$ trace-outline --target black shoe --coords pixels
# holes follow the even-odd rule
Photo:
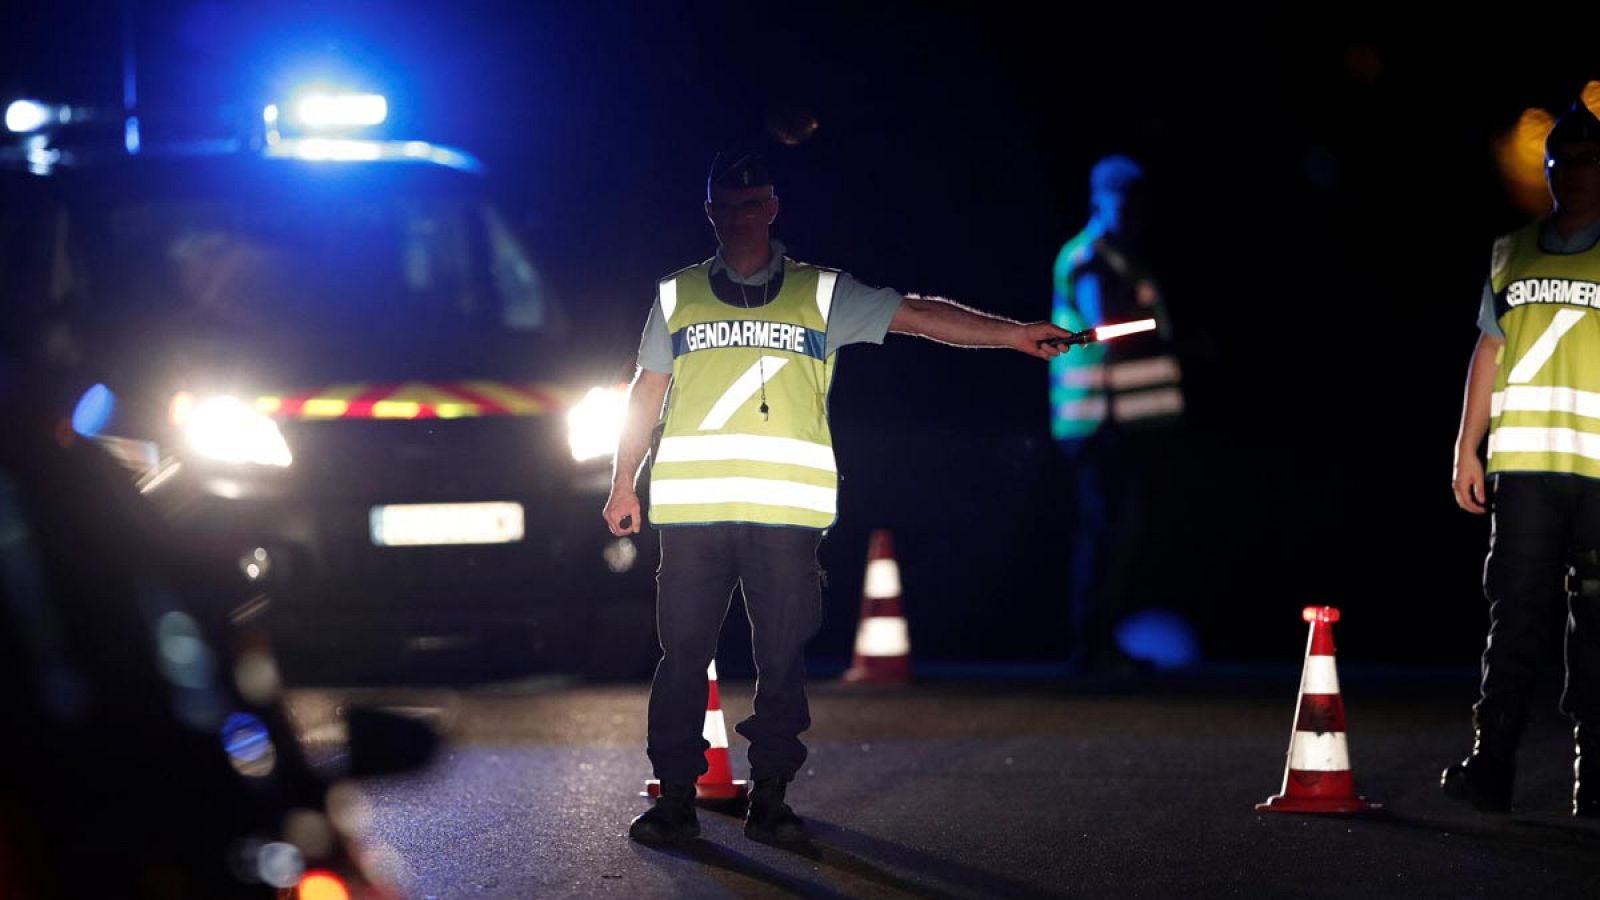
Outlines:
[[[1475,752],[1461,762],[1450,765],[1441,775],[1441,787],[1447,796],[1470,803],[1477,811],[1487,813],[1509,813],[1514,775],[1514,763]]]
[[[629,837],[638,842],[647,844],[680,842],[698,838],[701,832],[695,808],[695,789],[693,783],[685,784],[663,784],[660,796],[656,799],[653,807],[633,820],[629,829]]]
[[[744,829],[746,837],[761,842],[787,844],[806,842],[809,838],[802,821],[784,801],[787,781],[774,779],[764,779],[756,781],[750,794]]]

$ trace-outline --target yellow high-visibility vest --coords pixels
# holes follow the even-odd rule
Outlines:
[[[678,272],[660,283],[661,310],[673,343],[673,379],[662,436],[651,468],[650,517],[656,526],[736,522],[827,529],[836,520],[838,479],[826,407],[835,363],[826,348],[827,323],[838,272],[784,259],[781,290],[766,305],[734,306],[716,297],[710,282],[710,261]]]
[[[1548,254],[1539,247],[1540,224],[1535,223],[1499,239],[1494,248],[1490,278],[1498,321],[1507,339],[1500,353],[1492,401],[1488,451],[1488,472],[1569,473],[1600,479],[1600,244],[1578,254]]]

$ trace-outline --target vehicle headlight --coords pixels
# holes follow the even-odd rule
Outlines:
[[[182,429],[190,447],[196,454],[213,460],[287,467],[292,464],[292,455],[277,425],[267,416],[235,397],[219,396],[197,399],[186,393],[174,398],[171,409],[171,420]]]
[[[567,418],[570,448],[574,459],[581,462],[602,457],[609,457],[615,450],[626,417],[627,391],[625,387],[602,388],[596,386],[569,410]]]
[[[6,108],[4,118],[6,128],[13,133],[29,133],[60,120],[61,112],[59,108],[31,100],[22,99],[11,102]]]

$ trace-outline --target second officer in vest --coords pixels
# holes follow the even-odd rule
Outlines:
[[[1492,510],[1491,546],[1482,577],[1490,614],[1490,632],[1483,656],[1480,697],[1474,708],[1475,743],[1471,755],[1443,772],[1443,790],[1487,812],[1507,812],[1512,800],[1516,752],[1543,664],[1561,659],[1553,637],[1565,625],[1565,688],[1560,705],[1577,726],[1573,813],[1600,818],[1600,120],[1580,101],[1559,120],[1546,140],[1546,173],[1555,208],[1550,216],[1497,240],[1479,317],[1481,333],[1470,366],[1457,445],[1453,488],[1458,506],[1477,515]],[[1488,475],[1478,453],[1487,435]]]
[[[1070,666],[1084,675],[1131,674],[1138,666],[1117,647],[1115,627],[1137,602],[1169,598],[1139,595],[1170,586],[1152,582],[1153,573],[1169,571],[1176,547],[1158,545],[1177,518],[1184,395],[1164,297],[1145,257],[1146,199],[1143,168],[1127,156],[1113,155],[1096,162],[1090,174],[1091,216],[1082,231],[1064,244],[1054,264],[1053,322],[1075,331],[1149,317],[1157,320],[1158,332],[1085,347],[1083,351],[1052,361],[1050,391],[1052,433],[1071,465],[1074,488],[1069,596]],[[1159,548],[1162,560],[1148,557]]]
[[[786,787],[807,757],[799,735],[811,725],[804,685],[804,647],[820,626],[822,604],[817,553],[823,535],[835,520],[838,477],[826,409],[836,351],[853,342],[881,343],[889,330],[968,347],[1008,347],[1048,360],[1061,352],[1040,342],[1068,334],[1050,323],[1016,323],[943,300],[866,287],[843,272],[794,261],[769,234],[780,205],[765,163],[756,155],[719,155],[708,178],[705,211],[720,244],[716,257],[663,278],[647,321],[604,518],[616,536],[639,531],[642,506],[633,486],[666,400],[661,437],[651,463],[650,519],[660,530],[657,621],[662,650],[649,701],[646,750],[663,789],[654,806],[632,822],[630,837],[647,843],[697,837],[694,782],[706,769],[703,727],[708,688],[707,673],[734,587],[744,590],[758,679],[753,714],[736,727],[748,740],[753,787],[744,830],[757,840],[803,841],[804,827],[786,803]]]

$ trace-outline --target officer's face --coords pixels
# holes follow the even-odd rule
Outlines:
[[[711,198],[705,205],[706,214],[722,245],[737,245],[749,242],[764,242],[768,239],[769,228],[778,211],[778,200],[770,185],[745,188],[712,188]]]
[[[1558,145],[1547,150],[1546,171],[1551,193],[1559,207],[1569,212],[1600,213],[1600,142],[1579,142]]]
[[[1118,192],[1109,191],[1097,192],[1091,197],[1096,216],[1109,233],[1125,239],[1136,240],[1143,236],[1147,225],[1147,195],[1141,184],[1135,183]]]

